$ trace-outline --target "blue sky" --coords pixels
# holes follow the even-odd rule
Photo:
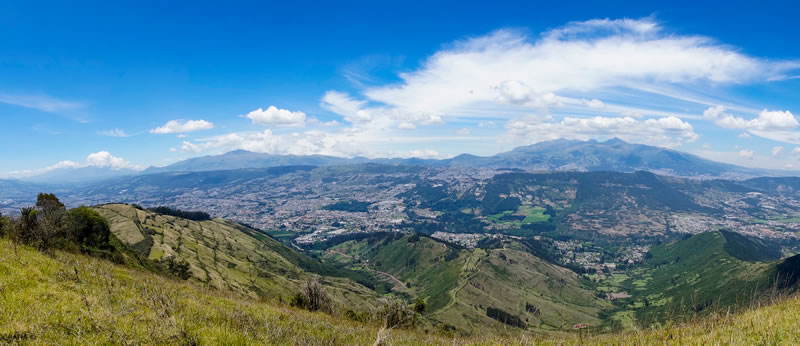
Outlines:
[[[632,142],[664,146],[746,166],[794,169],[800,168],[800,99],[800,47],[795,43],[800,31],[793,17],[799,10],[786,2],[670,2],[669,8],[658,2],[570,2],[568,7],[526,2],[411,2],[283,3],[139,2],[0,2],[0,146],[4,147],[0,162],[0,176],[20,177],[59,167],[105,166],[136,169],[237,149],[283,154],[317,154],[381,157],[448,157],[465,152],[487,155],[552,138],[604,139],[616,136]]]

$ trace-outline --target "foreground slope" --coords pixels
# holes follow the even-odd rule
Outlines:
[[[190,281],[176,281],[151,273],[138,271],[86,256],[60,253],[50,257],[25,246],[16,247],[8,240],[0,240],[0,312],[0,343],[99,344],[119,343],[136,344],[251,344],[368,345],[380,340],[389,345],[518,344],[635,344],[642,345],[672,343],[681,344],[800,344],[800,331],[795,327],[800,315],[800,298],[777,299],[775,304],[750,310],[738,315],[717,315],[688,323],[622,333],[579,338],[576,334],[547,337],[485,335],[466,339],[440,336],[418,330],[391,329],[380,333],[380,326],[354,322],[320,313],[310,313],[215,290],[208,290]]]
[[[425,236],[415,235],[385,234],[358,241],[347,241],[328,250],[328,259],[347,262],[391,275],[393,280],[401,281],[397,291],[424,299],[427,305],[427,318],[452,326],[462,332],[499,332],[515,327],[521,330],[533,330],[541,332],[569,330],[572,325],[580,323],[601,324],[599,317],[601,311],[611,307],[609,303],[597,297],[574,272],[545,261],[531,254],[513,242],[496,249],[462,249]]]
[[[195,221],[173,216],[161,214],[123,204],[110,204],[93,207],[110,222],[111,230],[121,241],[152,261],[180,260],[189,263],[190,277],[194,280],[218,289],[231,291],[257,298],[287,300],[298,291],[301,285],[312,274],[324,274],[322,283],[329,287],[336,300],[354,309],[366,310],[373,306],[377,296],[373,291],[366,287],[342,276],[350,276],[369,285],[371,277],[355,273],[346,273],[307,257],[267,236],[245,226],[221,218],[199,221]]]

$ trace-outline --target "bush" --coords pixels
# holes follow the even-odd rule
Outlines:
[[[415,317],[413,312],[409,310],[407,304],[399,300],[391,299],[384,302],[384,303],[378,311],[376,315],[376,319],[382,322],[386,328],[393,328],[398,327],[402,328],[407,327],[413,327],[415,324]]]
[[[420,314],[424,313],[426,306],[425,302],[421,299],[420,298],[416,298],[413,308],[414,312],[418,314]]]
[[[162,259],[162,264],[164,268],[167,272],[176,277],[185,280],[191,278],[192,274],[190,268],[190,264],[184,260],[173,256],[169,256]]]
[[[333,300],[319,281],[318,277],[314,276],[314,277],[306,281],[301,288],[301,292],[299,292],[294,296],[290,302],[291,306],[313,311],[322,311],[332,313],[333,311]]]
[[[67,224],[72,236],[76,243],[82,247],[97,248],[109,248],[110,227],[108,221],[101,215],[97,212],[85,206],[82,206],[69,211]]]

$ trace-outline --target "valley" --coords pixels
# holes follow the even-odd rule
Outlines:
[[[109,222],[111,232],[144,267],[162,268],[172,275],[204,287],[262,301],[302,306],[297,294],[316,282],[331,297],[331,309],[356,321],[368,321],[394,302],[414,308],[413,322],[418,328],[467,337],[483,333],[565,334],[575,325],[588,325],[593,332],[609,333],[712,315],[720,311],[744,311],[764,299],[762,292],[793,292],[796,282],[783,282],[799,269],[795,255],[800,251],[800,197],[795,178],[695,179],[644,172],[576,171],[541,171],[483,166],[393,164],[368,162],[352,164],[275,166],[229,170],[156,173],[114,178],[71,187],[53,187],[67,206],[89,205]],[[25,206],[25,193],[48,185],[7,185],[10,207]]]

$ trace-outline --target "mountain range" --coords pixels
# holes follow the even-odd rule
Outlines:
[[[778,176],[797,175],[797,172],[742,167],[710,160],[691,154],[661,147],[629,143],[617,138],[601,142],[594,140],[585,141],[561,139],[541,142],[491,156],[478,156],[470,154],[463,154],[446,159],[398,158],[377,158],[355,157],[349,158],[321,155],[278,155],[236,150],[218,155],[210,155],[183,160],[163,167],[152,166],[142,171],[93,167],[56,169],[42,174],[21,179],[28,182],[43,183],[83,183],[124,176],[176,172],[192,172],[262,168],[293,165],[326,166],[368,163],[438,167],[469,167],[499,169],[519,169],[529,171],[611,171],[624,172],[647,171],[662,175],[710,179],[715,178],[740,179],[762,176]]]
[[[527,146],[518,147],[510,151],[490,156],[479,156],[468,154],[462,154],[449,159],[391,158],[368,159],[363,157],[345,158],[320,155],[303,156],[262,154],[241,150],[232,151],[225,154],[193,158],[162,167],[151,167],[142,172],[149,173],[225,170],[248,168],[259,168],[289,165],[308,165],[321,166],[366,163],[398,164],[443,167],[462,167],[509,168],[536,171],[617,171],[621,172],[648,171],[659,174],[687,177],[724,177],[731,178],[773,175],[790,175],[791,172],[749,168],[708,160],[695,155],[661,147],[629,143],[617,138],[601,142],[593,140],[585,141],[561,139],[542,142]]]

